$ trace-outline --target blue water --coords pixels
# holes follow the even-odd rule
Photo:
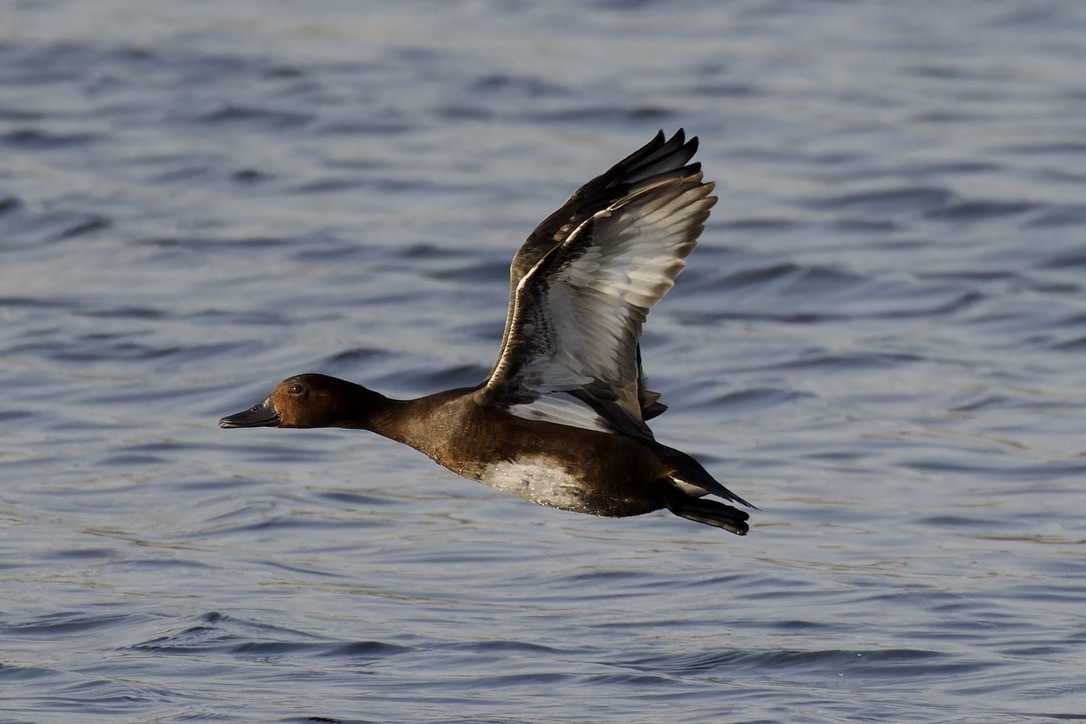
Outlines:
[[[0,680],[0,719],[15,721],[764,721],[768,722],[1086,720],[1086,6],[1071,0],[934,3],[574,1],[189,2],[7,2],[0,17]],[[537,507],[457,477],[406,448],[358,431],[218,430],[217,418],[257,402],[286,374],[321,370],[403,397],[479,382],[494,361],[505,312],[508,261],[529,230],[580,184],[666,128],[701,136],[700,157],[721,198],[686,272],[650,318],[644,339],[645,368],[671,410],[652,424],[661,440],[697,455],[719,479],[761,508],[746,539],[662,514],[612,521]]]

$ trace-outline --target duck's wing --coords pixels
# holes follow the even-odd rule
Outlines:
[[[687,141],[682,128],[670,139],[666,139],[662,130],[647,144],[616,164],[606,172],[584,184],[557,210],[540,223],[515,255],[510,268],[510,302],[501,348],[491,378],[504,356],[509,339],[517,284],[545,254],[564,241],[582,223],[630,193],[635,186],[651,181],[688,176],[700,170],[700,163],[688,163],[698,149],[698,139],[694,137]],[[643,420],[651,419],[665,411],[667,407],[658,401],[660,394],[647,389],[638,351],[639,398]]]
[[[592,423],[631,434],[652,437],[644,421],[663,410],[655,394],[644,389],[638,341],[647,312],[673,284],[702,229],[715,198],[710,195],[714,184],[703,182],[699,164],[687,164],[697,147],[696,138],[686,142],[681,131],[665,142],[663,134],[576,192],[562,208],[538,226],[512,262],[510,305],[500,354],[488,380],[479,392],[490,403],[509,408],[529,406],[544,396],[572,398],[588,406],[597,419]]]

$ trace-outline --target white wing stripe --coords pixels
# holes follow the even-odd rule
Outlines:
[[[584,403],[565,393],[538,398],[529,403],[510,406],[507,410],[515,416],[532,420],[542,420],[575,427],[610,432],[610,429],[597,413]]]

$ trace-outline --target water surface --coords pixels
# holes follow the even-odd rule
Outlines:
[[[0,716],[13,720],[246,721],[1029,721],[1085,719],[1086,503],[1086,203],[1086,11],[1069,2],[858,3],[577,2],[190,3],[10,3],[0,26],[0,432]],[[700,157],[721,198],[679,284],[650,317],[644,340],[645,366],[671,411],[653,423],[659,439],[697,455],[717,477],[761,508],[744,540],[663,513],[627,520],[597,519],[534,506],[449,474],[410,449],[352,431],[218,430],[217,418],[257,402],[286,374],[321,370],[403,397],[480,381],[496,354],[505,312],[508,259],[532,227],[579,185],[665,128],[701,136]]]

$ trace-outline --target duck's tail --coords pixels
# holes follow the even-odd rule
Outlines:
[[[749,515],[745,512],[734,507],[713,500],[700,497],[692,497],[676,490],[675,493],[665,498],[665,506],[674,514],[704,524],[721,528],[740,536],[745,535],[749,530],[747,522]]]

